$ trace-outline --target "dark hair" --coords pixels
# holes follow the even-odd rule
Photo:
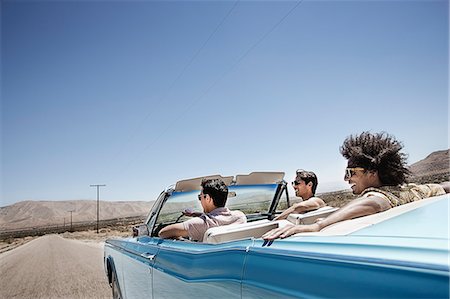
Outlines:
[[[209,194],[212,199],[216,207],[224,207],[226,203],[228,194],[228,188],[224,182],[220,179],[203,179],[201,183],[203,190],[202,189],[203,194]]]
[[[383,185],[394,186],[405,183],[410,171],[406,168],[407,154],[400,152],[404,146],[392,136],[384,132],[373,134],[369,132],[364,132],[359,135],[352,135],[346,138],[340,149],[341,154],[348,160],[349,166],[354,167],[361,167],[367,170],[373,170],[378,172],[378,177]]]
[[[315,194],[318,183],[318,180],[316,174],[313,172],[300,169],[296,171],[296,175],[297,175],[296,179],[298,178],[305,182],[305,184],[309,184],[307,183],[312,182],[312,192],[314,196]]]

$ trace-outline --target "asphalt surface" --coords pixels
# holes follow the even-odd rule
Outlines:
[[[13,250],[0,254],[0,298],[111,298],[111,291],[103,269],[103,243],[90,243],[68,239],[55,235],[48,235],[33,240]]]

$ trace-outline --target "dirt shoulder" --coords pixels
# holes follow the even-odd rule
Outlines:
[[[17,238],[10,238],[6,240],[2,241],[0,241],[0,254],[11,250],[16,248],[27,243],[32,240],[38,237],[33,237],[29,236],[31,237]]]
[[[107,228],[99,230],[98,235],[96,230],[92,230],[72,232],[66,232],[59,235],[64,238],[69,239],[73,239],[82,241],[99,242],[103,242],[108,239],[130,237],[132,234],[131,226],[127,227],[128,226],[122,226],[114,229]]]

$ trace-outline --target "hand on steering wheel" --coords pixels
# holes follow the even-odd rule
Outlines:
[[[196,216],[196,212],[190,208],[186,208],[186,209],[182,211],[182,214],[185,216],[189,216],[191,217]]]

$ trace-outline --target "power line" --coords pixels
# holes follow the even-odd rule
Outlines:
[[[151,146],[155,144],[158,139],[162,136],[180,119],[212,89],[229,73],[238,65],[242,62],[245,57],[252,51],[290,15],[304,0],[300,0],[277,22],[264,34],[253,44],[246,50],[229,69],[224,72],[209,86],[206,89],[198,98],[191,102],[191,104],[181,113],[170,122],[157,137],[153,139],[151,143],[142,150],[140,154],[136,155],[122,170],[120,173],[124,172],[142,153],[148,150]]]
[[[232,7],[228,10],[227,14],[226,14],[204,42],[191,58],[174,80],[172,82],[169,87],[164,94],[159,99],[153,106],[156,107],[166,100],[167,96],[177,83],[182,77],[208,43],[217,32],[222,26],[237,6],[240,0],[237,0]],[[135,137],[137,132],[141,129],[145,122],[153,116],[156,110],[157,109],[151,109],[146,115],[139,123],[136,128],[132,130],[127,139],[122,145],[117,153],[113,157],[111,160],[115,160],[122,152],[125,147],[125,144],[129,143]]]

